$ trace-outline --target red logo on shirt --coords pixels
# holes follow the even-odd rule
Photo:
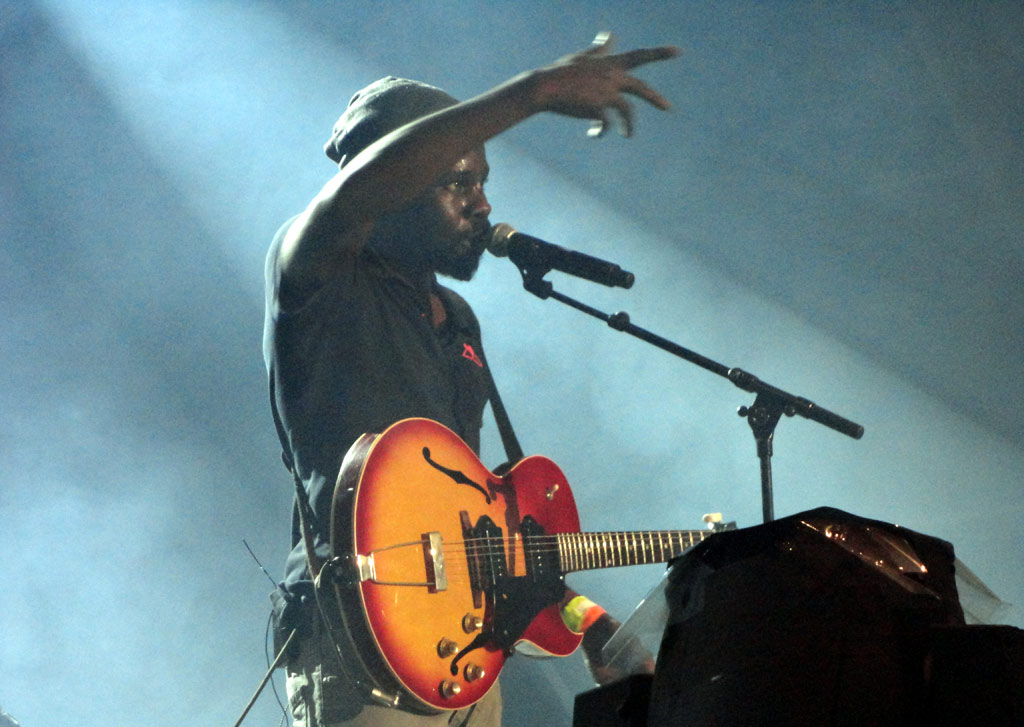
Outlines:
[[[469,343],[463,343],[464,349],[462,355],[462,357],[471,361],[479,367],[483,368],[483,363]]]

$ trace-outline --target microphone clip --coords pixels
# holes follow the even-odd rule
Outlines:
[[[523,278],[523,285],[524,289],[542,299],[549,298],[553,290],[553,284],[549,281],[542,278],[549,272],[550,268],[542,270],[538,273],[536,269],[517,265]]]

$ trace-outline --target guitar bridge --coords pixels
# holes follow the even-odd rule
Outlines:
[[[427,587],[431,592],[446,591],[448,586],[445,563],[442,538],[439,532],[427,533],[419,540],[396,544],[376,549],[365,555],[360,554],[354,558],[359,583],[368,581],[381,585]],[[396,581],[377,578],[375,558],[378,554],[403,548],[420,548],[423,552],[427,581]]]
[[[428,578],[432,578],[433,584],[430,588],[430,592],[447,591],[447,581],[443,548],[440,532],[431,532],[426,534],[428,548],[425,555],[427,566]]]

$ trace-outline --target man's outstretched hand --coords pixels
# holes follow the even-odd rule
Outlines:
[[[680,49],[674,46],[663,46],[638,49],[616,54],[611,53],[613,42],[611,33],[600,33],[590,48],[564,57],[552,64],[536,71],[536,83],[534,101],[541,109],[573,117],[593,120],[590,136],[602,136],[610,126],[608,113],[611,108],[621,121],[623,135],[629,137],[633,132],[633,107],[627,96],[639,98],[659,109],[666,110],[671,105],[661,94],[629,72],[640,66],[669,59],[679,55]]]

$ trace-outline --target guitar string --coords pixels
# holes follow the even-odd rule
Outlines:
[[[620,539],[616,541],[613,537],[599,538],[567,538],[560,541],[557,536],[533,536],[526,540],[514,538],[478,538],[461,541],[444,542],[443,547],[446,554],[458,554],[468,552],[483,556],[506,552],[509,546],[520,546],[529,551],[529,555],[545,555],[565,552],[571,556],[575,554],[585,556],[589,554],[610,555],[624,554],[628,557],[632,553],[635,557],[640,553],[651,554],[693,546],[704,539],[684,536],[667,538],[662,542],[653,538]],[[409,547],[418,549],[429,543],[425,542],[410,543]],[[378,548],[374,551],[384,551],[384,548]]]
[[[643,550],[654,551],[678,545],[695,545],[707,538],[708,534],[701,531],[676,533],[669,535],[662,531],[661,537],[655,535],[656,531],[649,535],[640,534],[634,538],[632,533],[593,533],[585,535],[570,533],[539,536],[513,537],[490,537],[472,538],[460,541],[442,541],[446,552],[474,549],[478,552],[492,552],[503,551],[510,545],[521,545],[534,553],[548,554],[568,548],[581,548],[585,550],[611,550],[626,552]],[[418,548],[428,544],[426,540],[409,542],[408,547]],[[387,550],[385,546],[373,549],[377,551]]]
[[[443,541],[444,545],[464,545],[468,543],[474,543],[501,541],[505,545],[527,541],[534,543],[547,541],[556,544],[560,538],[585,542],[591,540],[609,540],[617,537],[623,544],[645,540],[651,543],[657,542],[659,535],[667,539],[691,540],[695,543],[700,542],[714,533],[710,531],[696,530],[688,531],[605,531],[582,533],[554,533],[541,535],[511,536],[487,536],[470,538],[459,541]]]
[[[689,532],[684,531],[668,534],[664,531],[652,531],[648,535],[643,533],[591,533],[586,535],[575,533],[557,534],[519,538],[514,537],[472,538],[460,541],[443,541],[444,548],[454,550],[476,548],[480,550],[502,550],[511,545],[522,545],[534,552],[546,553],[559,551],[564,548],[609,549],[626,552],[640,550],[659,550],[664,546],[685,545],[695,545],[709,536],[702,531]]]
[[[590,533],[586,534],[575,533],[528,536],[529,543],[524,546],[523,561],[541,555],[557,554],[559,561],[559,571],[569,572],[599,568],[662,563],[680,554],[711,534],[704,531],[659,531],[669,542],[654,541],[654,536],[658,531],[650,531],[646,541],[642,533],[628,533],[642,537],[622,538],[623,532]],[[523,544],[523,538],[497,537],[485,537],[445,543],[445,556],[466,554],[484,561],[494,556],[507,557],[506,546]],[[450,562],[446,557],[445,573],[448,580],[457,582],[460,577],[470,577],[470,571],[491,571],[485,562],[478,565],[453,558]],[[574,542],[557,543],[560,535]],[[427,541],[408,546],[419,548]],[[617,543],[612,540],[616,535],[620,536]],[[539,548],[536,543],[544,543]]]

